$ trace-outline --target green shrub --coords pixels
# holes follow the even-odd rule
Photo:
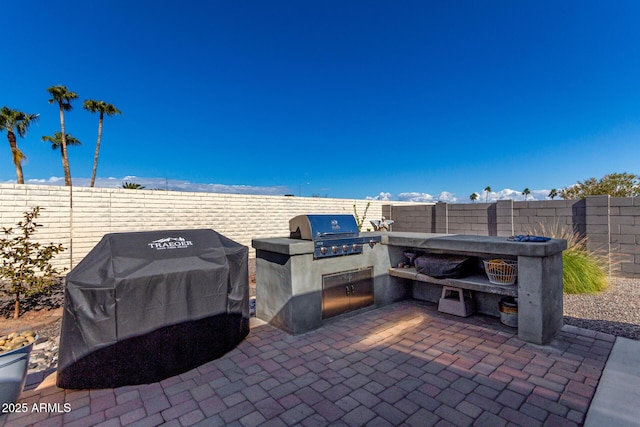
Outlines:
[[[608,279],[605,268],[598,256],[591,253],[579,245],[568,248],[563,253],[563,288],[564,292],[569,294],[588,293],[595,293],[605,290],[608,286]]]
[[[552,226],[546,226],[543,224],[538,224],[528,234],[540,235],[560,239],[565,239],[567,242],[567,248],[563,253],[563,291],[568,294],[589,293],[595,293],[606,290],[609,284],[609,280],[607,272],[607,267],[608,259],[604,256],[587,248],[587,238],[556,224]]]
[[[0,227],[0,243],[0,292],[14,295],[15,301],[13,318],[18,319],[20,312],[20,299],[21,295],[27,296],[46,291],[53,284],[60,273],[50,262],[53,257],[65,250],[61,244],[52,244],[46,245],[32,241],[33,235],[41,225],[35,222],[39,215],[41,208],[36,207],[24,213],[24,220],[17,223],[17,234],[13,236],[15,230],[11,227]]]

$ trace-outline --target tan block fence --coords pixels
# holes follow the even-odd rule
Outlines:
[[[44,243],[62,243],[67,250],[56,258],[55,265],[68,268],[74,266],[108,233],[156,230],[196,229],[201,228],[213,229],[229,238],[250,248],[250,258],[255,256],[250,242],[254,238],[284,236],[289,236],[288,221],[294,216],[306,213],[331,213],[354,214],[354,205],[361,218],[369,201],[365,200],[304,197],[247,195],[151,190],[136,190],[97,188],[35,185],[0,184],[0,226],[9,227],[21,220],[24,212],[35,206],[43,208],[39,221],[43,226],[35,235],[37,241]],[[383,202],[371,200],[363,230],[371,227],[368,220],[381,218]]]

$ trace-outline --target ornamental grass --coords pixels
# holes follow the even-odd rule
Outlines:
[[[544,236],[567,240],[567,248],[563,253],[563,292],[569,294],[596,293],[606,290],[609,285],[608,266],[610,261],[609,254],[604,254],[591,250],[587,246],[587,238],[565,227],[556,224],[552,225],[538,224],[528,234]]]

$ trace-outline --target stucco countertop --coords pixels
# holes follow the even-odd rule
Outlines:
[[[552,239],[546,242],[524,242],[508,241],[507,237],[427,233],[403,232],[388,232],[382,234],[382,244],[409,248],[456,252],[461,253],[487,253],[501,255],[544,257],[556,254],[563,251],[567,246],[566,240],[558,239]]]
[[[292,239],[285,237],[275,237],[271,238],[264,238],[252,239],[252,247],[257,250],[261,250],[289,255],[300,255],[314,252],[314,246],[313,242],[308,240]]]
[[[361,236],[381,236],[381,243],[385,245],[428,250],[462,253],[486,253],[500,255],[543,257],[553,255],[566,249],[567,245],[566,240],[552,239],[546,242],[520,242],[510,241],[505,237],[468,235],[406,232],[373,232],[371,233],[361,233]],[[292,239],[285,237],[252,239],[252,247],[258,250],[262,250],[289,255],[309,254],[314,252],[314,242],[306,240]]]

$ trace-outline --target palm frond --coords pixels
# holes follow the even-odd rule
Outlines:
[[[50,142],[52,145],[52,149],[55,150],[59,149],[62,145],[62,132],[55,132],[53,136],[43,136],[42,139],[43,142]],[[70,134],[66,134],[66,146],[77,145],[82,145],[81,141],[77,139]]]
[[[121,114],[121,111],[116,108],[113,104],[109,104],[104,101],[98,100],[85,100],[83,104],[83,108],[88,111],[92,113],[98,113],[105,114],[109,116],[112,116],[117,114]]]
[[[12,160],[15,166],[16,165],[20,164],[27,159],[23,152],[22,152],[17,148],[13,150],[12,151]]]

